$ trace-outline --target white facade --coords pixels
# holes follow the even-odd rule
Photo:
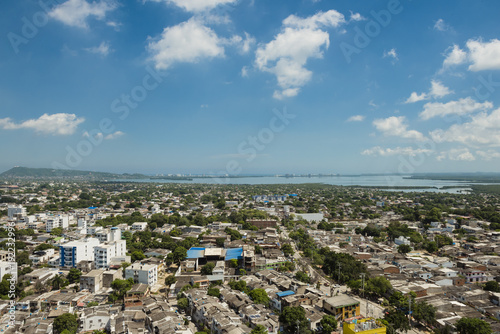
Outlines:
[[[131,225],[131,230],[138,231],[145,231],[147,228],[147,222],[136,222]]]
[[[10,262],[0,261],[0,280],[2,280],[4,275],[9,274],[11,274],[17,278],[17,263],[15,262]]]
[[[86,310],[81,314],[79,324],[79,332],[92,332],[96,330],[105,330],[110,328],[110,316],[108,311],[96,308],[93,310],[89,310],[91,309]]]
[[[409,239],[410,238],[405,238],[404,236],[400,236],[400,237],[394,239],[394,243],[397,245],[410,245],[411,243]]]
[[[125,279],[133,278],[135,283],[139,283],[148,284],[150,287],[157,283],[158,279],[158,270],[157,265],[148,265],[139,263],[135,263],[125,269]]]
[[[96,232],[95,236],[101,243],[121,240],[121,230],[116,227],[112,227],[111,229],[106,229]]]
[[[79,218],[77,222],[78,227],[81,228],[85,228],[86,230],[87,226],[87,221],[83,218]]]
[[[46,231],[50,233],[54,228],[58,228],[67,229],[69,226],[69,217],[66,215],[60,215],[53,217],[49,217],[46,222]]]
[[[55,250],[53,249],[47,249],[38,254],[34,254],[29,256],[29,258],[32,262],[35,265],[48,262],[49,259],[54,256],[55,252]]]
[[[81,261],[94,261],[94,248],[100,245],[99,240],[94,238],[90,238],[80,241],[73,241],[60,246],[60,267],[75,267]]]
[[[87,234],[91,235],[95,235],[98,232],[103,230],[103,228],[102,226],[98,226],[97,225],[93,226],[87,227]]]
[[[126,255],[126,240],[117,240],[95,247],[94,250],[95,265],[97,269],[105,268],[109,268],[110,263],[112,259],[118,257],[122,257]]]
[[[15,217],[21,217],[26,215],[26,209],[21,205],[15,205],[11,206],[8,206],[8,217],[9,219],[13,219]]]

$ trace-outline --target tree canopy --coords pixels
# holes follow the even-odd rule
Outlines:
[[[459,334],[491,334],[492,332],[491,327],[488,323],[483,320],[476,318],[470,318],[464,317],[459,320],[455,325],[456,328]]]
[[[251,299],[257,304],[262,304],[267,306],[269,304],[270,300],[270,299],[267,294],[267,292],[263,289],[258,288],[258,289],[251,290],[248,294]]]
[[[53,327],[54,331],[58,334],[62,334],[65,330],[69,333],[71,334],[75,334],[77,330],[78,326],[77,316],[75,314],[67,313],[66,313],[59,316],[54,320]]]

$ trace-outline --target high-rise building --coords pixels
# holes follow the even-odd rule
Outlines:
[[[81,261],[94,261],[94,248],[100,245],[99,239],[94,238],[90,238],[77,241],[72,241],[60,246],[60,267],[75,267]]]

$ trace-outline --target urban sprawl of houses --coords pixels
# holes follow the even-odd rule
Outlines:
[[[276,185],[270,186],[104,183],[61,181],[3,182],[0,187],[0,295],[0,330],[4,333],[175,333],[180,334],[209,333],[342,333],[381,334],[411,330],[415,333],[452,333],[466,327],[469,320],[487,333],[500,332],[500,231],[498,195],[478,193],[461,194],[393,192],[364,188],[349,188],[321,185]],[[14,283],[16,296],[8,295]]]

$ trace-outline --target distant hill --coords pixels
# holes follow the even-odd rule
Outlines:
[[[44,178],[59,179],[59,178],[70,179],[124,179],[147,178],[147,176],[140,174],[121,174],[101,172],[74,170],[53,169],[47,168],[15,167],[0,174],[0,178]]]

